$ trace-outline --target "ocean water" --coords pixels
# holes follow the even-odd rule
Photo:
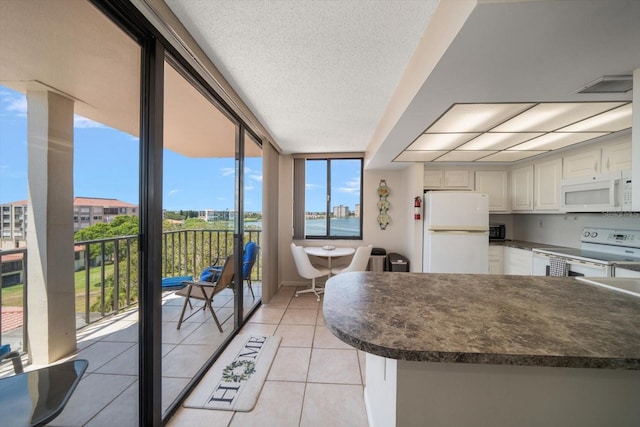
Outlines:
[[[331,236],[356,236],[360,235],[360,218],[354,217],[348,217],[346,218],[332,218],[330,221],[330,230]],[[326,219],[309,219],[305,221],[305,234],[308,236],[319,235],[321,236],[326,235]]]

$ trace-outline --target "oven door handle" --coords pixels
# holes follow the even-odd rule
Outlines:
[[[588,262],[590,261],[585,261],[573,258],[569,258],[565,256],[548,254],[549,253],[538,252],[534,251],[533,255],[536,256],[549,259],[553,257],[554,258],[558,258],[563,260],[569,265],[579,265],[596,268],[602,270],[606,270],[608,265],[607,264]]]

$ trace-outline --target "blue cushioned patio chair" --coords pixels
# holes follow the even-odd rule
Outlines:
[[[253,298],[255,298],[254,292],[252,286],[251,275],[253,267],[256,263],[259,247],[256,243],[249,241],[245,246],[243,255],[242,276],[243,280],[246,280],[249,289],[251,293]],[[222,266],[213,266],[209,268],[218,272],[222,270]]]

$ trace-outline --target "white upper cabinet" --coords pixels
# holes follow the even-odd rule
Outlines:
[[[607,173],[622,170],[631,170],[632,166],[632,148],[631,141],[627,141],[622,143],[606,146],[602,148],[602,172]]]
[[[561,159],[557,159],[541,163],[534,164],[534,210],[538,211],[543,210],[547,211],[560,209],[561,202],[560,195],[560,184],[563,164]]]
[[[567,155],[563,157],[563,178],[570,178],[594,175],[622,170],[630,170],[632,166],[631,161],[632,152],[631,141],[625,141],[625,142],[607,145],[600,148],[574,154]]]
[[[516,168],[511,170],[511,209],[514,211],[533,211],[533,165],[527,165],[527,166]]]
[[[562,162],[563,178],[569,178],[593,175],[599,173],[600,169],[601,154],[600,149],[596,149],[581,153],[570,155],[563,157]]]
[[[424,172],[424,187],[430,189],[460,189],[469,190],[473,188],[470,176],[470,171],[466,169],[453,169],[449,170],[435,169],[426,169]]]
[[[508,176],[506,171],[475,171],[475,192],[485,193],[489,195],[489,208],[490,212],[506,212],[510,211],[508,193]]]
[[[442,188],[444,185],[444,175],[442,170],[424,170],[424,188]]]

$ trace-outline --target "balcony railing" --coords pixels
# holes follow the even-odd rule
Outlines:
[[[87,241],[75,242],[74,281],[76,300],[76,325],[78,329],[91,323],[129,308],[137,303],[138,287],[138,237],[133,235]],[[217,261],[231,255],[233,248],[233,230],[181,230],[162,233],[162,274],[164,278],[196,274]],[[0,252],[1,281],[0,304],[2,311],[0,315],[0,345],[7,342],[26,351],[28,319],[26,305],[29,286],[26,268],[28,249],[21,248]],[[249,230],[244,233],[244,242],[252,241],[261,245],[261,230]],[[261,281],[261,258],[260,253],[252,272],[252,281]]]

